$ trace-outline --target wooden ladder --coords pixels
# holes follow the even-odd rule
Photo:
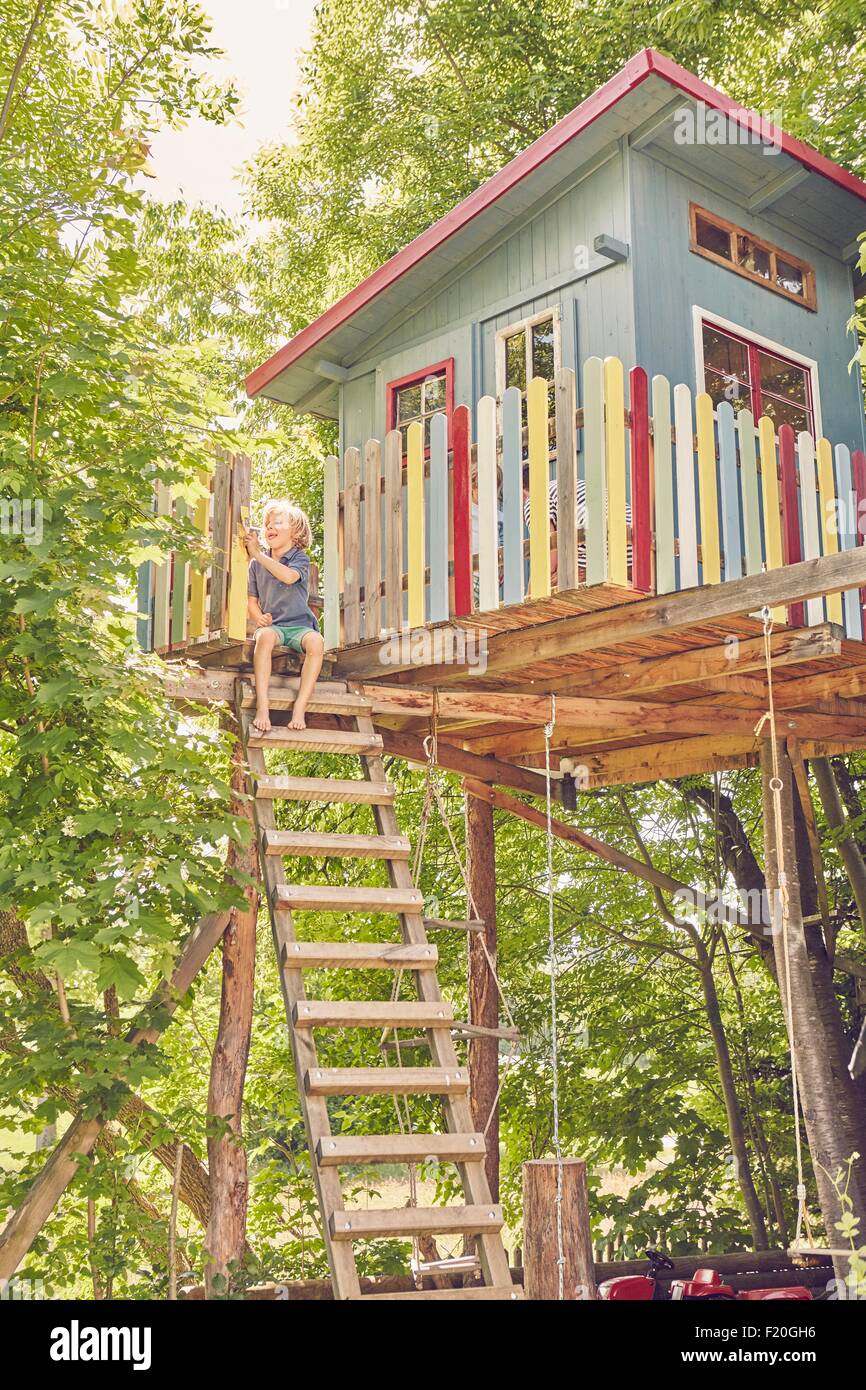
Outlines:
[[[340,716],[340,728],[293,730],[283,726],[262,734],[252,728],[255,688],[246,680],[236,685],[237,711],[249,768],[257,838],[295,1066],[335,1297],[339,1299],[518,1299],[523,1292],[512,1283],[501,1235],[502,1209],[492,1201],[485,1169],[485,1138],[472,1130],[468,1069],[458,1061],[451,1033],[454,1012],[441,996],[437,976],[437,947],[428,941],[422,898],[411,878],[409,841],[400,834],[394,807],[395,789],[385,778],[381,737],[374,732],[369,702],[342,683],[320,682],[308,711]],[[353,1247],[355,1241],[453,1233],[475,1236],[484,1284],[464,1288],[427,1290],[401,1294],[362,1294]],[[342,1165],[418,1163],[432,1158],[457,1164],[467,1205],[358,1210],[345,1208],[339,1170]],[[326,1097],[373,1094],[441,1094],[444,1134],[332,1135]],[[410,1028],[424,1030],[432,1061],[427,1067],[382,1066],[329,1069],[318,1064],[314,1030],[337,1028]],[[319,1001],[306,998],[303,971],[322,968],[400,970],[413,975],[418,1001]],[[367,804],[373,813],[375,835],[279,831],[274,816],[274,799]],[[297,940],[294,912],[395,914],[403,936],[392,944]],[[287,880],[285,861],[298,855],[385,860],[388,866],[389,888],[299,884]],[[358,756],[364,779],[311,778],[268,774],[264,754],[268,747]],[[271,687],[271,711],[292,708],[297,679]]]

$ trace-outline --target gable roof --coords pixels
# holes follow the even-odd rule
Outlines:
[[[582,137],[588,159],[605,143],[640,128],[650,131],[643,144],[660,134],[666,118],[671,116],[671,88],[751,131],[759,129],[777,148],[772,183],[779,193],[771,199],[786,216],[802,205],[813,236],[823,236],[841,247],[854,240],[866,222],[866,182],[806,144],[768,123],[654,49],[644,49],[628,61],[621,70],[432,226],[423,232],[285,344],[246,378],[248,396],[262,395],[302,408],[324,388],[339,380],[352,355],[386,317],[419,293],[552,187],[564,176],[563,155],[576,137]],[[751,184],[757,196],[768,182],[766,165],[762,174],[756,168]],[[819,195],[809,201],[801,181],[812,175]],[[312,361],[313,352],[327,354],[328,361]],[[797,183],[796,204],[785,204]]]

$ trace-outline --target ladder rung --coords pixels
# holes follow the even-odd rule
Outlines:
[[[305,1090],[308,1095],[447,1094],[464,1094],[468,1092],[469,1081],[467,1068],[459,1066],[452,1069],[432,1067],[410,1067],[406,1068],[388,1067],[316,1068],[306,1072],[304,1080]]]
[[[435,918],[424,918],[424,925],[426,930],[457,930],[467,932],[480,932],[484,930],[485,924],[484,920],[451,920]]]
[[[464,1288],[424,1290],[409,1292],[353,1295],[348,1301],[420,1300],[519,1301],[525,1299],[522,1287],[515,1285],[508,1286],[472,1286]]]
[[[432,1003],[409,1001],[341,1001],[337,1002],[300,1000],[293,1006],[293,1025],[298,1028],[342,1028],[346,1027],[371,1028],[450,1027],[453,1019],[453,1005],[441,1001]]]
[[[346,858],[364,858],[384,860],[408,860],[411,848],[409,840],[402,836],[283,831],[267,830],[264,835],[265,850],[268,855]]]
[[[405,1135],[335,1136],[319,1139],[317,1146],[317,1159],[320,1167],[382,1163],[420,1163],[430,1160],[458,1163],[482,1160],[486,1152],[485,1138],[481,1133],[416,1134]]]
[[[363,697],[343,692],[333,692],[316,687],[307,707],[310,712],[352,715],[368,715],[372,709],[371,702]],[[271,709],[292,709],[297,695],[297,690],[290,688],[276,688],[272,686],[269,691],[268,704]],[[256,701],[254,686],[244,684],[242,692],[241,704],[244,709],[254,708]]]
[[[332,912],[397,913],[420,914],[423,907],[423,897],[417,889],[411,889],[285,884],[276,886],[274,897],[275,908],[302,911]]]
[[[432,970],[436,968],[438,957],[437,947],[429,944],[417,945],[398,943],[350,942],[293,942],[286,945],[283,954],[283,967],[289,969],[349,968],[356,969]]]
[[[263,774],[254,779],[255,796],[261,798],[342,803],[360,803],[378,805],[394,804],[395,796],[394,785],[357,779],[334,779],[297,777],[279,774]]]
[[[251,724],[248,735],[248,745],[255,748],[277,747],[310,752],[341,753],[362,756],[380,756],[383,750],[383,743],[380,735],[369,735],[355,731],[311,729],[293,730],[287,727],[276,727],[264,733],[257,731]]]
[[[331,1213],[330,1228],[332,1239],[339,1241],[349,1241],[371,1237],[406,1236],[429,1234],[474,1234],[500,1230],[504,1224],[500,1205],[491,1204],[482,1206],[426,1207],[383,1209],[338,1210]]]

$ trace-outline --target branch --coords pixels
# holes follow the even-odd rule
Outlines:
[[[47,5],[48,0],[37,0],[37,4],[29,27],[13,68],[0,116],[0,141],[4,137],[9,118],[11,106],[15,90],[24,64]]]

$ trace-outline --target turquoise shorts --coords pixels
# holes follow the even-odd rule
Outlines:
[[[313,630],[307,626],[281,625],[273,624],[272,629],[278,636],[278,645],[282,646],[303,654],[303,638]]]

